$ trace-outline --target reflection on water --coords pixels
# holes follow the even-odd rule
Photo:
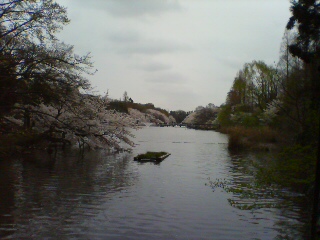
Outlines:
[[[278,231],[278,239],[307,239],[311,236],[308,235],[309,227],[308,223],[310,222],[308,210],[308,200],[305,195],[292,192],[279,186],[262,184],[256,177],[256,173],[258,170],[257,166],[262,166],[266,167],[265,162],[270,161],[270,158],[275,157],[271,154],[240,154],[230,153],[230,173],[228,179],[209,179],[209,185],[213,190],[222,189],[231,194],[228,200],[231,206],[241,210],[246,210],[254,216],[254,221],[258,224],[270,213],[275,215],[274,229]]]
[[[8,235],[14,232],[13,238],[40,238],[49,236],[54,237],[64,236],[77,237],[77,232],[83,220],[96,215],[101,211],[100,205],[112,197],[114,193],[123,191],[129,186],[133,185],[135,180],[135,171],[128,170],[126,166],[130,158],[125,155],[111,156],[104,152],[98,152],[87,153],[83,159],[79,158],[77,152],[58,155],[56,161],[50,161],[46,155],[43,156],[45,160],[40,158],[34,163],[29,161],[17,160],[13,162],[5,161],[1,163],[1,189],[7,192],[1,191],[8,198],[1,198],[1,206],[5,210],[1,212],[1,236]]]
[[[46,238],[79,239],[247,239],[284,239],[303,239],[305,212],[300,196],[284,197],[271,189],[253,189],[254,180],[249,162],[258,160],[255,156],[242,156],[230,154],[226,149],[227,137],[216,132],[200,131],[178,128],[160,128],[148,127],[135,132],[137,145],[132,154],[126,153],[111,155],[103,151],[87,152],[83,159],[79,157],[77,152],[69,151],[57,154],[56,158],[42,153],[34,153],[22,159],[8,159],[0,161],[0,238],[9,239],[42,239]],[[252,204],[253,198],[240,192],[231,191],[227,192],[218,184],[214,190],[206,184],[214,179],[219,179],[227,185],[238,189],[247,187],[256,198],[256,205],[263,203],[271,203],[268,208],[238,207]],[[134,162],[133,156],[146,151],[165,151],[172,154],[160,164]],[[234,201],[234,207],[229,204],[230,200]]]

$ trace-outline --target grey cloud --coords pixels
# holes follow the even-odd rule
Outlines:
[[[158,63],[151,63],[141,66],[137,67],[145,71],[150,72],[154,72],[168,70],[172,68],[172,66],[166,64]]]
[[[146,79],[146,82],[154,83],[165,84],[183,84],[186,82],[186,78],[180,74],[176,73],[168,73],[159,75],[150,78],[150,77]]]
[[[191,0],[185,1],[178,0],[55,0],[67,7],[72,21],[61,34],[62,40],[75,45],[76,52],[85,53],[90,50],[99,72],[95,76],[89,77],[93,85],[103,92],[108,89],[120,97],[125,90],[129,91],[136,101],[149,102],[164,100],[158,106],[172,108],[178,105],[186,109],[194,108],[199,105],[205,105],[213,100],[216,105],[224,102],[233,80],[237,73],[246,62],[250,62],[254,59],[262,59],[270,63],[278,59],[280,43],[284,28],[290,16],[290,3],[286,0],[259,1],[245,0],[246,4],[241,1],[231,0],[201,1]],[[176,99],[177,92],[181,92],[180,98],[184,100],[177,105]]]
[[[147,40],[145,39],[138,42],[119,46],[118,52],[124,54],[138,54],[151,55],[155,55],[163,53],[170,53],[175,52],[186,51],[190,49],[190,48],[184,45],[172,42],[163,41],[155,40]]]
[[[178,43],[165,40],[157,39],[158,40],[146,38],[142,35],[137,32],[131,31],[133,32],[115,32],[106,37],[112,44],[115,52],[122,54],[129,55],[133,54],[154,55],[164,53],[172,52],[187,51],[191,49],[190,47],[183,44]]]
[[[244,64],[243,61],[244,57],[230,56],[222,57],[216,56],[215,59],[221,64],[225,66],[227,66],[233,69],[237,69],[243,65]]]
[[[180,3],[179,5],[178,1],[172,0],[161,0],[157,1],[143,0],[115,0],[111,1],[108,1],[108,4],[107,9],[110,13],[111,14],[115,16],[122,16],[133,17],[137,16],[146,15],[160,14],[164,12],[180,10],[181,8]]]
[[[155,84],[148,86],[148,91],[154,93],[154,99],[157,99],[157,104],[163,108],[173,110],[183,109],[188,111],[193,110],[197,106],[203,103],[207,104],[207,101],[203,101],[203,96],[197,92],[192,89],[186,87],[185,85],[177,87],[174,84],[173,86],[167,83],[162,85]]]
[[[134,17],[148,15],[158,15],[164,13],[164,12],[181,10],[182,8],[180,4],[177,0],[158,0],[154,1],[150,0],[96,0],[92,1],[82,0],[77,0],[77,3],[81,4],[85,4],[89,7],[107,11],[107,12],[116,17]]]
[[[108,39],[112,42],[117,44],[130,43],[135,43],[141,41],[141,36],[136,32],[125,32],[119,33],[119,32],[117,33],[113,33],[109,35]]]

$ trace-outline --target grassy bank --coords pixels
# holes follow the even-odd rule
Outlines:
[[[228,150],[243,150],[247,149],[256,150],[261,150],[268,151],[277,148],[278,142],[279,144],[281,140],[281,136],[274,130],[269,127],[264,127],[248,128],[241,126],[236,126],[232,127],[222,128],[218,131],[228,134],[229,138],[228,145]]]

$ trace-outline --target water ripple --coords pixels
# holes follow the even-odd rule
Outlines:
[[[281,209],[273,207],[242,210],[229,204],[228,199],[234,201],[234,206],[251,206],[253,202],[251,198],[245,197],[239,192],[226,192],[223,188],[228,181],[228,187],[239,188],[244,191],[251,191],[250,185],[255,179],[249,174],[251,170],[244,162],[244,157],[240,155],[230,155],[226,148],[227,136],[209,131],[198,131],[175,128],[146,128],[136,132],[136,147],[131,154],[110,155],[103,151],[88,152],[81,160],[75,152],[60,153],[53,164],[36,164],[18,160],[0,162],[0,189],[5,197],[0,199],[0,238],[9,239],[158,239],[271,239],[284,236],[289,232],[298,233],[293,239],[302,238],[303,214],[303,208],[292,200],[288,208]],[[134,155],[146,151],[168,151],[172,155],[159,165],[149,164],[140,164],[132,160]],[[256,204],[268,205],[277,204],[283,200],[277,195],[270,197],[273,192],[266,188],[255,192]],[[213,189],[210,183],[220,179],[222,183]],[[285,191],[288,199],[300,197]],[[46,156],[38,155],[40,160]]]

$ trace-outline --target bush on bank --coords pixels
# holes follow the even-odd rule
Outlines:
[[[251,128],[240,126],[232,126],[234,127],[221,128],[220,131],[221,132],[228,134],[229,138],[228,145],[228,150],[242,150],[246,149],[261,150],[269,150],[276,147],[276,143],[278,143],[280,138],[279,134],[273,129],[267,126]]]

